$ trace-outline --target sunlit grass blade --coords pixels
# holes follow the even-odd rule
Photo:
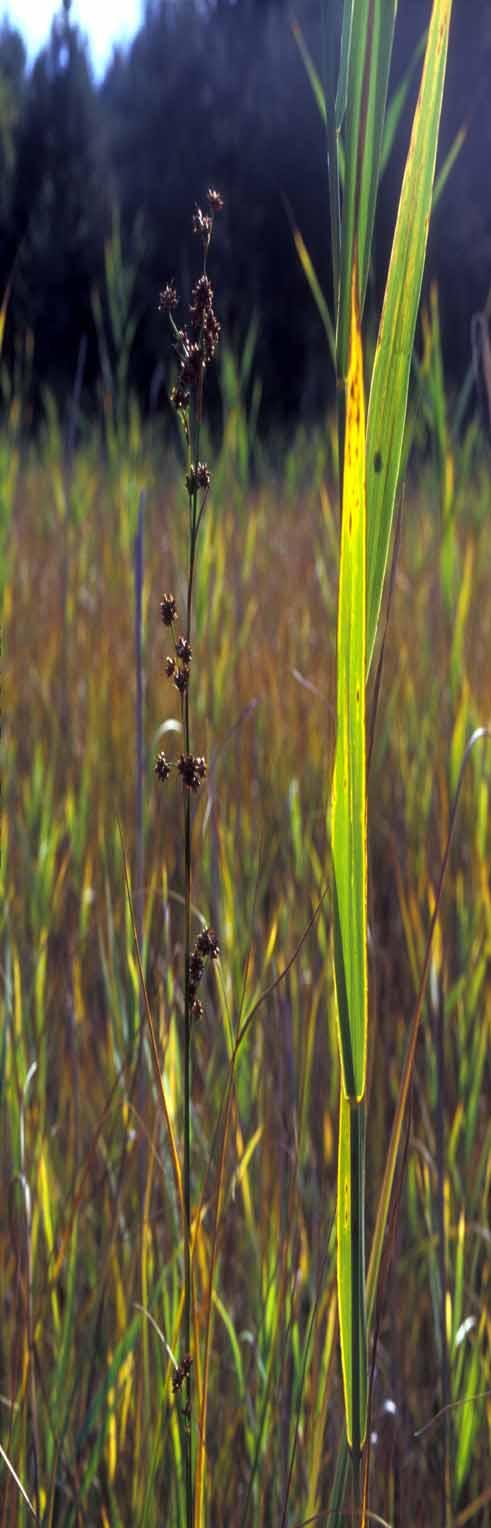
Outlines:
[[[37,1516],[34,1508],[17,1473],[8,1456],[0,1443],[0,1455],[16,1486],[32,1517],[37,1521]]]
[[[405,427],[411,360],[427,244],[445,73],[452,0],[434,0],[422,77],[400,198],[370,390],[367,431],[368,581],[367,640],[368,670],[372,659],[387,562]]]
[[[379,1196],[369,1261],[366,1285],[367,1330],[369,1335],[375,1318],[385,1240],[392,1207],[397,1168],[413,1077],[417,1045],[423,1014],[424,1003],[429,975],[434,938],[438,920],[467,762],[477,743],[491,738],[491,728],[481,727],[474,732],[465,749],[453,802],[430,926],[428,933],[416,1005],[413,1013],[396,1108]],[[344,1521],[343,1505],[348,1478],[348,1430],[347,1425],[338,1447],[335,1476],[329,1504],[329,1516],[336,1528]]]
[[[326,335],[332,360],[335,368],[336,346],[334,329],[328,305],[322,291],[311,257],[299,230],[295,227],[293,236],[297,253],[319,313]]]
[[[367,1031],[367,915],[366,814],[366,715],[365,692],[366,645],[366,506],[365,483],[365,415],[362,347],[355,267],[352,289],[352,329],[348,392],[338,606],[337,699],[337,731],[332,800],[332,844],[334,888],[335,979],[343,1091],[348,1098],[360,1100],[365,1090]]]
[[[484,1367],[480,1348],[485,1338],[487,1314],[483,1312],[478,1332],[474,1335],[470,1358],[465,1369],[465,1379],[459,1399],[460,1403],[455,1409],[453,1418],[454,1422],[456,1451],[455,1462],[455,1493],[457,1501],[460,1500],[470,1469],[476,1436],[479,1426],[482,1403],[485,1397],[478,1397],[479,1389],[479,1376]]]
[[[341,1097],[338,1146],[337,1247],[338,1295],[346,1426],[352,1454],[354,1501],[361,1500],[361,1455],[366,1433],[367,1395],[367,1358],[365,1296],[364,1204],[365,1108],[363,1100],[366,1077],[367,1027],[367,863],[366,744],[366,542],[365,415],[362,342],[358,296],[357,263],[353,268],[342,510],[337,639],[337,729],[332,802],[332,849],[334,888],[334,969],[341,1068]]]

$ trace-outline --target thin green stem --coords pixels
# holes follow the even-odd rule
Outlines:
[[[192,868],[191,845],[191,814],[189,790],[183,785],[184,797],[185,872],[185,1017],[184,1040],[184,1199],[185,1233],[184,1241],[185,1289],[184,1331],[186,1355],[191,1352],[191,1317],[192,1299],[191,1276],[191,1081],[191,997],[189,987],[189,971],[191,948],[191,886]],[[186,1528],[193,1528],[193,1487],[191,1418],[192,1396],[191,1371],[186,1379],[185,1436],[186,1516]],[[186,695],[185,717],[186,752],[189,752],[189,709]]]
[[[184,1074],[183,1082],[184,1106],[183,1198],[184,1202],[184,1339],[186,1359],[185,1400],[183,1412],[184,1435],[186,1528],[193,1528],[194,1518],[193,1438],[191,1356],[192,1309],[193,1305],[192,1283],[191,1228],[192,1221],[191,1192],[192,1102],[192,1037],[194,989],[191,978],[192,847],[191,784],[186,779],[183,783],[184,837]],[[202,352],[201,368],[192,404],[187,416],[186,430],[188,471],[186,481],[188,485],[188,570],[186,604],[185,637],[191,649],[194,578],[198,535],[206,498],[206,490],[200,507],[198,507],[198,473],[203,406],[203,394],[205,363]],[[191,756],[191,723],[188,668],[188,678],[182,694],[181,709],[185,756]],[[170,313],[172,331],[179,347],[180,334]],[[203,275],[206,275],[206,246],[203,255]],[[204,321],[199,342],[203,345]]]
[[[351,1267],[352,1371],[351,1375],[353,1422],[352,1460],[353,1506],[356,1515],[362,1510],[362,1459],[363,1455],[366,1382],[366,1322],[365,1287],[365,1100],[358,1104],[351,1104]]]
[[[190,989],[192,869],[192,831],[190,789],[183,785],[184,814],[185,884],[184,909],[185,1010],[184,1019],[184,1171],[183,1176],[185,1229],[184,1244],[184,1339],[186,1355],[191,1353],[192,1298],[191,1236],[191,1141],[192,1127],[191,1112],[192,1090],[192,997]],[[193,1528],[194,1514],[192,1427],[192,1376],[190,1367],[186,1378],[185,1437],[186,1528]],[[197,536],[197,487],[189,496],[189,558],[186,609],[186,639],[191,645],[192,635],[192,607]],[[198,465],[202,403],[202,382],[198,392],[196,413],[194,450],[190,448],[190,457],[194,459],[195,473]],[[183,701],[184,748],[187,755],[191,754],[191,728],[189,690],[185,690]]]
[[[186,1354],[190,1354],[192,1302],[191,1271],[191,1115],[192,1069],[191,1039],[192,1025],[190,982],[191,934],[192,856],[191,804],[189,789],[183,784],[185,865],[184,930],[185,991],[184,1040],[184,1213],[185,1217],[184,1260],[185,1301],[184,1312],[184,1340]],[[186,1380],[185,1436],[186,1524],[186,1528],[193,1528],[193,1478],[191,1417],[192,1413],[192,1379],[190,1370]],[[190,497],[190,536],[186,623],[186,638],[190,642],[192,629],[192,599],[195,543],[194,528],[196,509],[196,495]],[[186,754],[191,753],[191,737],[189,693],[186,689],[183,699],[184,745]]]

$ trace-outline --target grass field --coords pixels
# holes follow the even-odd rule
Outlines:
[[[183,323],[173,280],[160,293],[174,351],[174,446],[154,416],[144,427],[129,389],[134,273],[125,264],[118,218],[105,251],[106,292],[92,301],[101,361],[99,426],[80,416],[84,348],[63,417],[45,394],[42,434],[31,444],[22,377],[3,368],[4,426],[0,443],[3,709],[0,1115],[5,1192],[1,1215],[3,1528],[12,1523],[197,1528],[304,1528],[316,1522],[459,1527],[490,1520],[489,1068],[491,915],[489,790],[491,725],[490,302],[473,318],[470,367],[455,397],[446,390],[437,288],[430,285],[418,326],[429,222],[465,136],[462,129],[435,172],[453,0],[433,0],[380,313],[371,280],[377,196],[419,53],[388,100],[397,0],[344,0],[340,37],[325,4],[322,82],[298,25],[293,29],[325,128],[333,314],[297,228],[294,243],[325,331],[336,383],[336,418],[298,427],[287,442],[258,442],[259,380],[254,378],[255,320],[239,358],[221,341],[221,441],[208,437],[205,378],[221,337],[207,261],[222,194],[211,188],[190,221],[202,252]]]
[[[181,750],[179,698],[163,675],[167,636],[158,611],[164,589],[182,606],[185,497],[175,458],[139,436],[108,463],[90,435],[67,464],[53,414],[40,448],[16,456],[14,430],[3,444],[5,505],[13,508],[4,592],[1,977],[5,1019],[0,1060],[2,1199],[0,1227],[2,1447],[45,1524],[185,1523],[183,1398],[171,1381],[182,1358],[182,1227],[160,1094],[152,1068],[124,870],[123,846],[138,908],[133,542],[140,489],[144,485],[144,795],[143,962],[170,1118],[179,1148],[182,1139],[183,897],[182,829],[176,780],[156,781],[152,761],[161,746],[174,759]],[[192,1148],[194,1381],[198,1398],[209,1344],[205,1485],[208,1524],[273,1525],[325,1521],[344,1416],[337,1329],[335,1221],[339,1068],[332,981],[332,905],[326,820],[334,753],[338,513],[335,490],[336,429],[299,433],[274,472],[261,457],[250,475],[247,422],[238,395],[230,403],[196,573],[193,673],[194,730],[210,769],[194,810],[193,932],[203,921],[217,929],[222,955],[203,983],[204,1012],[193,1039]],[[370,1402],[370,1510],[393,1524],[488,1522],[490,1425],[489,1068],[491,943],[489,746],[483,741],[468,758],[418,1041],[404,1184],[379,1306]],[[427,364],[412,419],[413,446],[369,777],[369,997],[367,1239],[369,1243],[464,744],[491,715],[491,538],[489,449],[475,420],[439,454]],[[2,1463],[2,1525],[32,1520],[12,1475]]]

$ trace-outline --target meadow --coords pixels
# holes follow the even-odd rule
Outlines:
[[[222,195],[212,188],[191,219],[199,251],[185,324],[173,281],[164,286],[159,304],[172,335],[165,367],[174,417],[156,407],[144,422],[128,380],[135,325],[118,220],[106,248],[106,292],[92,301],[101,365],[98,419],[82,410],[83,353],[63,412],[47,392],[37,436],[30,430],[29,345],[1,375],[2,750],[0,1119],[4,1192],[0,1216],[2,1524],[263,1528],[346,1522],[455,1527],[490,1521],[490,947],[491,529],[489,300],[473,323],[468,370],[458,389],[446,386],[437,286],[421,291],[430,217],[460,145],[453,145],[435,179],[451,0],[434,0],[380,315],[375,310],[371,262],[377,192],[405,92],[387,102],[396,3],[344,5],[339,58],[333,29],[326,35],[325,90],[298,30],[297,38],[326,131],[335,325],[299,230],[294,230],[298,255],[321,315],[336,379],[336,410],[277,439],[261,431],[254,320],[240,354],[220,332],[207,262]],[[208,422],[206,372],[214,364],[222,406]]]
[[[180,1404],[167,1347],[179,1354],[182,1236],[161,1101],[152,1070],[124,870],[123,844],[135,901],[137,844],[133,539],[144,480],[144,807],[143,964],[170,1113],[178,1141],[182,1134],[182,834],[175,783],[156,781],[152,763],[160,745],[179,751],[179,698],[165,680],[160,598],[171,587],[181,605],[185,497],[176,455],[141,435],[112,461],[94,432],[68,463],[53,412],[39,449],[9,452],[14,493],[3,626],[2,988],[1,1125],[4,1192],[1,1221],[2,1445],[46,1524],[184,1522]],[[293,1524],[325,1518],[343,1415],[336,1331],[335,1214],[339,1071],[333,1005],[326,811],[333,765],[338,514],[335,495],[336,431],[300,431],[275,472],[257,450],[231,356],[222,367],[226,418],[203,539],[196,592],[195,708],[210,771],[194,817],[196,915],[218,930],[222,957],[208,977],[194,1048],[192,1186],[200,1223],[194,1254],[195,1339],[203,1351],[214,1274],[206,1454],[209,1523]],[[441,1522],[442,1475],[448,1467],[455,1523],[485,1522],[489,1506],[489,1168],[490,884],[489,761],[482,746],[468,760],[418,1043],[405,1177],[379,1325],[371,1398],[370,1507],[389,1523]],[[368,1244],[370,1237],[455,788],[465,743],[491,709],[489,568],[491,553],[489,448],[473,407],[458,446],[448,440],[443,474],[452,513],[445,523],[430,383],[430,332],[413,415],[414,435],[370,774],[370,991]],[[235,1037],[247,1014],[253,1015],[235,1062],[232,1114],[222,1162],[224,1098]],[[13,1479],[4,1473],[2,1523],[31,1520]],[[454,1408],[420,1435],[447,1398]]]

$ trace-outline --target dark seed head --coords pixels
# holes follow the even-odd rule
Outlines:
[[[177,769],[180,774],[184,784],[187,788],[197,792],[203,779],[205,778],[207,771],[206,761],[202,757],[198,756],[181,754],[177,764]]]
[[[214,357],[221,330],[220,324],[212,308],[204,314],[202,340],[202,347],[204,362],[206,364]]]
[[[170,282],[160,291],[159,306],[159,311],[168,313],[174,310],[178,304],[177,294],[174,282]]]
[[[196,950],[205,958],[217,959],[220,954],[220,948],[216,934],[212,928],[205,928],[199,935],[196,944]]]
[[[184,1382],[189,1377],[193,1360],[190,1354],[187,1354],[179,1365],[174,1369],[172,1380],[172,1389],[175,1394],[181,1389]]]
[[[193,215],[192,228],[194,233],[201,237],[204,247],[207,248],[209,244],[212,230],[212,219],[210,215],[206,214],[197,206]]]
[[[213,289],[210,281],[206,274],[202,274],[193,287],[190,310],[193,325],[193,329],[199,326],[206,311],[212,308],[213,302]]]
[[[170,627],[177,616],[177,609],[175,600],[173,595],[166,593],[163,597],[160,607],[162,621],[166,626]]]
[[[175,661],[171,656],[167,656],[165,660],[165,668],[166,674],[169,679],[173,679],[176,671],[176,665]]]
[[[175,646],[176,654],[180,661],[187,666],[190,665],[192,657],[192,650],[191,645],[187,639],[181,635],[177,638]]]
[[[198,343],[192,342],[186,349],[181,362],[181,373],[182,383],[186,386],[196,387],[201,380],[204,361],[202,348]]]
[[[169,776],[172,765],[168,762],[164,753],[160,752],[156,759],[154,769],[157,776],[161,781],[165,782]]]
[[[186,474],[186,485],[189,495],[193,496],[197,488],[204,490],[208,490],[211,479],[210,471],[205,463],[198,462],[196,467],[193,465]]]
[[[196,473],[198,487],[203,490],[207,490],[210,487],[211,477],[209,469],[206,463],[198,462]]]
[[[188,687],[189,681],[189,668],[185,667],[177,667],[174,674],[174,684],[179,693],[184,694]]]
[[[220,193],[215,188],[209,188],[207,194],[207,199],[211,210],[215,215],[223,210],[224,202]]]

